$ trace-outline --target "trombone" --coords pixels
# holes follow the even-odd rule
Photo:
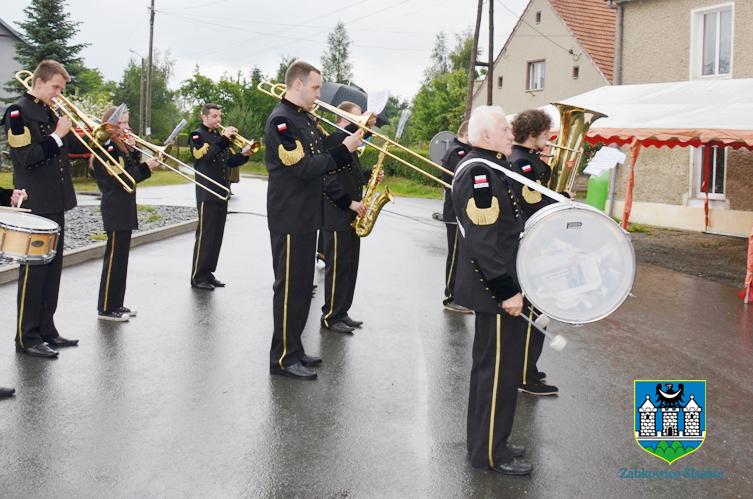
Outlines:
[[[89,152],[93,157],[97,159],[128,193],[134,193],[136,181],[107,151],[97,139],[98,134],[103,130],[103,125],[89,116],[64,96],[61,95],[53,99],[53,111],[60,116],[64,114],[69,118],[74,126],[82,131],[84,137],[72,130],[73,134]],[[27,70],[23,70],[15,73],[15,78],[30,92],[33,87],[33,73]]]
[[[450,184],[412,164],[387,150],[391,146],[409,154],[448,175],[453,176],[453,172],[426,158],[386,136],[368,127],[369,114],[358,116],[351,114],[320,100],[316,100],[316,105],[311,114],[318,119],[346,133],[351,134],[349,131],[317,113],[316,109],[321,108],[353,123],[373,136],[381,139],[384,145],[380,147],[370,141],[364,141],[365,144],[373,148],[430,179],[441,184],[447,188],[451,188]],[[286,90],[285,84],[268,81],[262,81],[256,87],[261,92],[281,100]]]
[[[132,139],[136,145],[130,146],[143,155],[149,157],[156,159],[161,165],[176,173],[197,186],[212,194],[223,201],[227,201],[230,196],[230,189],[192,167],[184,163],[176,157],[166,152],[169,146],[159,146],[151,143],[128,130],[123,137],[125,139]],[[197,175],[216,186],[223,194],[217,192],[197,181],[195,177]],[[181,168],[189,171],[194,175],[193,177],[181,170]],[[177,167],[168,163],[168,161],[175,163]]]

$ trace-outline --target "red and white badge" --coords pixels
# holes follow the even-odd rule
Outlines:
[[[114,149],[112,145],[110,145],[107,147],[107,151],[109,152],[113,152]]]
[[[198,134],[194,134],[192,137],[193,141],[194,139],[195,141],[200,139],[200,136]]]
[[[529,163],[529,165],[523,165],[521,168],[522,172],[525,173],[529,173],[532,171],[532,167]]]
[[[474,176],[474,189],[483,188],[488,188],[489,186],[488,180],[486,175],[476,175],[478,176]]]
[[[283,132],[287,131],[288,128],[286,123],[282,122],[284,123],[280,123],[277,125],[277,129],[279,133],[283,133]]]
[[[458,155],[462,157],[463,156],[467,153],[462,149],[458,151]]]
[[[18,110],[14,110],[10,112],[9,115],[12,118],[16,118],[20,117],[20,111]]]

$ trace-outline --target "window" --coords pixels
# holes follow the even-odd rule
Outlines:
[[[694,166],[696,173],[696,197],[704,198],[706,191],[706,179],[704,165],[708,163],[708,189],[709,199],[724,199],[727,153],[727,148],[720,146],[705,146],[695,148],[694,153]]]
[[[731,75],[732,59],[733,17],[733,7],[730,3],[726,5],[693,11],[691,31],[692,35],[691,56],[691,77],[704,77],[727,76]]]
[[[573,66],[572,71],[572,78],[574,79],[578,79],[579,77],[579,66]]]
[[[498,78],[498,88],[502,88],[503,86],[503,78],[504,77],[500,76]]]
[[[545,77],[545,61],[533,61],[528,63],[527,80],[527,90],[543,90]]]
[[[541,11],[537,11],[535,14],[535,20],[536,24],[540,24],[541,22]]]

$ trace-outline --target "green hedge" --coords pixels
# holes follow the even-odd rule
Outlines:
[[[410,179],[425,185],[436,186],[441,186],[441,185],[410,168],[393,158],[387,156],[384,161],[384,170],[386,176],[396,176]],[[413,165],[418,167],[436,177],[441,177],[441,171],[418,159],[406,152],[390,147],[389,152]],[[373,167],[376,163],[378,159],[379,151],[367,145],[366,148],[360,159],[361,164],[367,168]],[[422,156],[428,158],[428,149],[412,149]]]

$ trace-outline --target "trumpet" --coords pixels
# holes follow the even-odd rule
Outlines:
[[[104,124],[89,116],[64,96],[61,95],[53,99],[53,105],[52,110],[59,116],[65,115],[69,118],[74,126],[82,131],[83,137],[74,131],[73,134],[89,152],[94,158],[98,160],[121,185],[126,192],[131,193],[135,192],[136,181],[125,169],[121,164],[112,157],[99,141],[102,136],[109,136]],[[16,72],[15,77],[29,92],[33,89],[33,73],[27,70]]]
[[[317,99],[314,110],[310,111],[314,117],[346,133],[352,133],[316,112],[320,108],[330,112],[355,124],[360,128],[383,141],[383,147],[379,146],[368,140],[363,143],[375,149],[426,177],[448,188],[452,186],[440,178],[418,167],[388,151],[388,147],[394,147],[433,167],[450,176],[455,175],[451,171],[430,160],[369,127],[366,125],[372,115],[368,114],[357,116]],[[269,81],[262,81],[257,86],[258,91],[282,100],[287,87],[281,83],[276,83]]]
[[[228,200],[230,196],[230,189],[192,167],[184,163],[174,156],[167,152],[168,146],[159,146],[149,142],[135,134],[131,130],[127,130],[120,138],[126,143],[133,142],[132,148],[145,156],[150,157],[155,159],[163,166],[177,174],[220,199],[224,201]],[[218,193],[207,186],[197,181],[195,176],[198,176],[217,187],[223,194]],[[186,173],[181,169],[187,170],[194,175],[192,176]],[[175,164],[177,166],[173,166],[170,162]]]
[[[239,152],[249,145],[251,154],[258,152],[261,148],[261,144],[259,141],[246,139],[238,134],[234,134],[230,139],[231,147],[235,152]],[[219,124],[220,133],[224,133],[227,128]]]

